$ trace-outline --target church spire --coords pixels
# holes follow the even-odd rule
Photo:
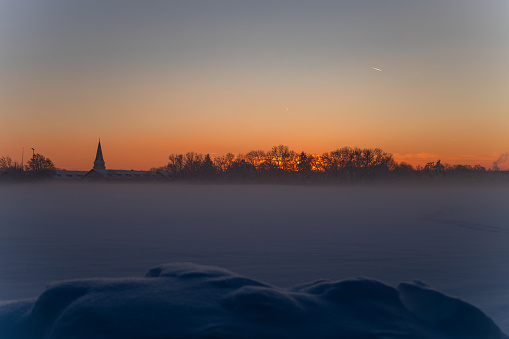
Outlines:
[[[104,170],[105,168],[105,163],[103,158],[101,146],[100,142],[100,138],[99,141],[96,156],[94,163],[94,169],[100,169]]]

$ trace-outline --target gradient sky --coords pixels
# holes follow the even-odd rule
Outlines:
[[[509,0],[388,0],[310,1],[291,0],[257,1],[190,0],[182,1],[80,1],[0,0],[0,155],[8,155],[18,162],[25,146],[25,160],[31,153],[30,147],[52,159],[57,167],[73,170],[87,170],[92,167],[98,140],[100,136],[107,169],[147,169],[165,164],[169,154],[192,151],[212,154],[245,153],[253,149],[269,150],[273,145],[286,144],[292,149],[317,154],[345,146],[378,147],[395,155],[397,160],[420,164],[440,158],[446,163],[481,164],[488,167],[502,154],[509,151]]]

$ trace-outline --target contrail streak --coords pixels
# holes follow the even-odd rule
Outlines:
[[[382,70],[378,68],[372,67],[371,68],[377,71],[380,71],[381,73]]]

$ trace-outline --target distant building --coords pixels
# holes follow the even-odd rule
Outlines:
[[[83,176],[82,180],[107,181],[165,181],[169,179],[164,175],[158,172],[148,171],[121,170],[120,170],[92,169]]]
[[[64,180],[79,180],[83,178],[83,176],[88,172],[86,171],[72,171],[60,170],[56,170],[52,176],[53,179]]]
[[[99,138],[99,141],[96,156],[93,169],[100,170],[104,170],[106,169],[104,160],[103,158],[100,140]]]
[[[168,173],[155,172],[151,171],[117,170],[107,170],[102,152],[101,144],[99,140],[95,159],[93,169],[85,173],[82,178],[83,180],[100,181],[166,181],[170,179]]]
[[[164,172],[124,170],[107,170],[105,164],[104,157],[103,157],[101,144],[99,140],[95,159],[93,163],[93,168],[89,171],[73,171],[57,170],[53,176],[53,179],[62,180],[106,181],[147,181],[151,182],[160,181],[167,181],[171,179],[172,174],[168,172]]]

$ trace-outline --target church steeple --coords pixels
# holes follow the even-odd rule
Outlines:
[[[106,169],[105,167],[105,163],[103,158],[101,146],[100,142],[100,138],[99,141],[96,156],[94,163],[94,169],[102,169],[102,170]]]

